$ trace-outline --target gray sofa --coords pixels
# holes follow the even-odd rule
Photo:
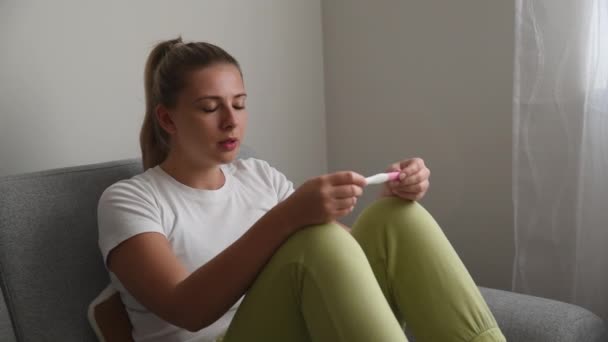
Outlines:
[[[65,168],[0,178],[0,283],[3,296],[0,301],[0,341],[61,341],[70,342],[97,341],[89,325],[86,316],[88,303],[109,283],[97,246],[96,209],[98,199],[104,189],[115,182],[142,172],[139,160],[133,159],[82,166]],[[542,342],[607,341],[607,335],[605,323],[592,313],[579,307],[551,300],[485,288],[480,289],[509,341]],[[251,155],[251,150],[243,149],[241,156]]]

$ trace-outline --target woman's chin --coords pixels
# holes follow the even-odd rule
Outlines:
[[[218,159],[223,163],[230,163],[236,159],[237,159],[238,153],[238,149],[235,149],[235,150],[228,152],[224,152],[219,154]]]

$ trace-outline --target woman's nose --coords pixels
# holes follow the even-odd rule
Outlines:
[[[236,113],[234,109],[230,107],[228,107],[224,112],[222,116],[222,128],[226,129],[230,129],[236,127],[237,123]]]

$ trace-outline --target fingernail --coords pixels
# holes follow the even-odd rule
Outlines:
[[[406,174],[404,173],[400,173],[399,178],[400,180],[404,180],[406,178]]]

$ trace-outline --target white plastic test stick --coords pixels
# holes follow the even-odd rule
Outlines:
[[[366,178],[367,185],[375,184],[379,184],[392,180],[398,179],[399,177],[399,172],[392,172],[388,173],[380,173]]]

